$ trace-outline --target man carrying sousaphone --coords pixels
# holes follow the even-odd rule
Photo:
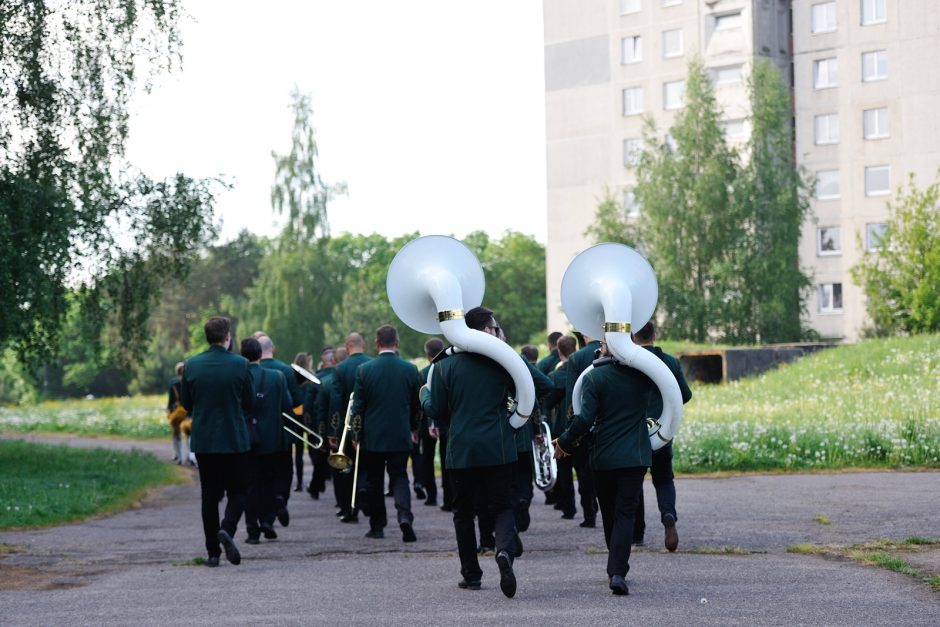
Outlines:
[[[378,352],[377,357],[361,365],[356,371],[352,407],[353,437],[360,447],[360,463],[366,474],[368,487],[366,491],[367,506],[362,509],[369,514],[370,529],[366,537],[376,539],[383,538],[387,519],[383,488],[386,468],[389,476],[403,542],[412,542],[416,540],[406,466],[413,444],[416,440],[420,410],[418,399],[419,373],[415,366],[398,355],[399,336],[396,329],[388,324],[377,328],[375,344]]]

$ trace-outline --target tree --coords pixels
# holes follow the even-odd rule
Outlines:
[[[748,157],[737,178],[734,195],[744,233],[740,245],[733,253],[733,265],[727,277],[732,286],[733,297],[728,299],[729,313],[722,326],[724,339],[737,343],[797,341],[807,334],[801,322],[810,283],[809,277],[800,269],[798,248],[802,225],[809,211],[809,187],[795,161],[792,130],[792,114],[789,90],[777,68],[767,59],[758,59],[755,63],[748,83],[751,106],[751,134],[747,149]]]
[[[155,182],[133,171],[123,158],[128,132],[128,102],[138,87],[149,88],[151,78],[178,64],[180,47],[178,34],[179,4],[178,0],[90,0],[82,2],[7,2],[0,6],[0,289],[7,302],[0,314],[0,345],[13,343],[23,359],[53,353],[68,308],[68,285],[82,284],[89,289],[80,301],[92,311],[115,311],[117,335],[125,357],[143,343],[147,315],[166,280],[184,275],[197,250],[214,236],[211,183],[180,176]]]
[[[601,199],[596,209],[594,221],[585,231],[585,236],[590,238],[594,244],[608,242],[625,244],[634,248],[639,248],[642,237],[639,231],[639,221],[630,219],[627,215],[626,209],[608,188]]]
[[[686,103],[670,132],[674,145],[660,140],[652,120],[648,118],[644,134],[644,147],[637,171],[636,197],[642,205],[641,224],[644,246],[657,273],[663,332],[669,336],[704,342],[717,331],[715,324],[726,316],[729,271],[734,265],[734,251],[741,237],[742,229],[734,200],[732,184],[737,175],[737,155],[727,146],[720,123],[721,117],[709,78],[700,60],[690,62],[686,86]]]
[[[868,250],[859,264],[852,268],[852,279],[862,287],[867,298],[867,310],[873,324],[872,334],[879,335],[934,333],[940,331],[940,182],[936,181],[923,190],[917,188],[912,174],[905,189],[899,189],[897,199],[888,203],[889,217],[887,227],[878,244],[877,250]],[[858,246],[862,248],[861,237],[858,235]]]

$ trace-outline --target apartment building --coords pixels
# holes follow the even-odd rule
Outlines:
[[[812,218],[805,224],[800,261],[813,277],[815,286],[809,304],[809,324],[825,337],[856,339],[865,323],[863,295],[851,282],[849,270],[862,253],[854,241],[858,232],[864,246],[875,249],[886,215],[885,202],[907,172],[915,172],[921,182],[930,181],[940,162],[937,74],[940,39],[940,2],[927,0],[897,0],[544,0],[548,206],[547,288],[549,330],[567,327],[559,299],[559,286],[569,261],[592,242],[584,235],[603,196],[609,192],[621,197],[628,216],[642,211],[632,197],[635,158],[641,147],[643,118],[650,114],[666,141],[677,110],[683,106],[684,80],[689,60],[698,54],[712,76],[730,142],[746,142],[749,132],[745,79],[756,56],[770,58],[794,86],[797,159],[818,180]]]

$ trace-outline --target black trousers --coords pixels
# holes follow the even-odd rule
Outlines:
[[[408,455],[411,461],[413,484],[416,488],[423,487],[424,482],[422,472],[421,454],[420,439],[417,443],[413,443]]]
[[[248,453],[232,454],[218,454],[196,453],[201,489],[201,510],[206,549],[210,557],[217,557],[221,555],[221,549],[217,536],[219,529],[224,530],[234,538],[239,520],[245,509],[247,494]],[[223,495],[228,495],[223,518],[220,525],[219,514],[219,503]]]
[[[660,514],[661,523],[667,514],[671,514],[674,520],[678,520],[675,504],[676,500],[676,495],[672,462],[673,457],[672,442],[670,442],[652,454],[652,464],[650,471],[657,498],[657,503]],[[634,529],[634,539],[642,539],[645,532],[645,516],[644,497],[641,489],[639,496]]]
[[[553,491],[556,502],[556,509],[560,509],[564,514],[574,516],[577,510],[575,505],[574,492],[573,464],[572,457],[563,457],[557,461],[558,474]]]
[[[517,530],[524,531],[528,526],[528,510],[533,497],[533,461],[531,452],[517,452],[518,459],[513,466],[513,498],[514,514]]]
[[[384,495],[384,477],[386,470],[390,478],[390,487],[393,493],[398,523],[413,523],[409,483],[407,475],[407,462],[411,452],[370,452],[362,449],[360,456],[361,467],[360,472],[364,471],[368,482],[366,497],[368,504],[362,511],[368,511],[371,530],[382,530],[387,524],[387,513]]]
[[[421,452],[420,459],[420,475],[422,482],[427,494],[427,501],[436,502],[438,492],[436,483],[435,468],[435,460],[437,440],[429,436],[425,430],[420,439]]]
[[[481,579],[482,573],[478,559],[474,517],[477,503],[485,503],[495,524],[495,537],[497,554],[501,551],[505,551],[514,556],[517,545],[517,536],[511,500],[512,464],[451,470],[454,487],[454,525],[461,565],[461,574],[466,580],[476,581]]]
[[[454,489],[453,480],[447,467],[446,462],[447,438],[446,434],[442,432],[440,439],[440,454],[442,481],[442,506],[453,509],[454,505]]]
[[[326,486],[326,482],[330,476],[330,468],[328,464],[328,454],[320,449],[308,448],[311,460],[312,470],[312,475],[309,487],[310,494],[318,494],[325,491]]]
[[[293,463],[292,452],[288,446],[288,449],[278,453],[277,469],[276,484],[277,496],[283,499],[285,507],[290,497],[293,477]]]
[[[594,477],[594,472],[590,465],[588,447],[583,445],[577,448],[573,456],[573,465],[577,473],[578,483],[578,491],[585,521],[592,522],[596,521],[596,515],[598,508]]]
[[[342,472],[333,468],[333,475],[334,491],[336,495],[337,502],[343,514],[349,514],[358,512],[358,507],[354,510],[351,506],[353,482],[353,475],[356,465],[352,464],[348,472]],[[363,478],[364,477],[360,477],[360,482]],[[382,481],[379,485],[383,485]]]
[[[261,523],[273,524],[276,516],[276,509],[277,483],[279,472],[279,465],[282,461],[279,453],[257,455],[252,453],[248,458],[248,486],[246,507],[245,512],[246,526],[249,537],[258,538],[261,532],[260,527]]]
[[[292,444],[294,455],[294,475],[296,478],[296,487],[298,490],[302,489],[304,462],[304,444],[296,439]]]
[[[641,490],[646,467],[631,467],[602,471],[595,471],[598,498],[608,552],[607,573],[609,577],[617,575],[625,577],[628,571],[637,501]]]

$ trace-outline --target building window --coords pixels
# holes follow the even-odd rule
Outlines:
[[[813,70],[814,68],[814,89],[822,89],[836,87],[838,84],[838,63],[837,58],[828,58],[814,61]]]
[[[812,33],[816,34],[823,33],[834,32],[837,28],[836,1],[830,1],[812,5]]]
[[[839,141],[839,113],[832,113],[814,116],[814,137],[816,145],[837,144]]]
[[[865,190],[866,196],[881,196],[890,194],[890,166],[886,165],[880,166],[871,166],[865,168]]]
[[[739,10],[738,12],[724,14],[715,16],[715,30],[727,30],[741,27],[743,22],[742,18],[742,14]]]
[[[886,50],[879,50],[863,53],[862,56],[863,82],[867,82],[880,80],[884,80],[888,78],[888,58]]]
[[[884,236],[887,230],[887,224],[883,223],[871,223],[866,224],[865,233],[865,247],[867,251],[875,251],[880,250]]]
[[[817,172],[816,189],[816,196],[817,200],[830,200],[840,198],[840,179],[838,170],[826,170]]]
[[[623,140],[623,161],[625,167],[633,167],[639,164],[642,155],[643,147],[642,139],[638,138],[632,138]]]
[[[741,64],[728,66],[712,68],[711,71],[712,82],[717,85],[724,84],[741,83],[743,71],[743,67]]]
[[[662,6],[665,7],[674,6],[682,4],[682,0],[662,0]]]
[[[683,55],[683,38],[681,29],[663,31],[662,36],[662,54],[663,58],[671,58]]]
[[[887,107],[877,108],[863,111],[863,130],[865,139],[882,139],[890,136],[889,116]]]
[[[829,256],[840,255],[842,251],[841,246],[841,232],[839,227],[821,227],[817,229],[817,256]]]
[[[631,36],[622,38],[622,57],[621,62],[624,64],[636,63],[642,61],[642,38],[639,36]]]
[[[727,139],[740,139],[746,137],[747,133],[747,128],[745,120],[741,119],[737,119],[735,120],[726,120],[721,123],[722,128]]]
[[[820,313],[833,313],[842,311],[842,283],[824,283],[818,285],[818,304]]]
[[[643,101],[642,88],[638,87],[631,87],[623,89],[623,115],[635,115],[643,112]]]
[[[625,215],[632,218],[639,216],[642,208],[641,203],[637,200],[633,190],[628,190],[624,192],[624,197],[623,202]]]
[[[682,107],[684,103],[685,85],[685,80],[678,80],[664,83],[664,110],[674,110]]]
[[[862,25],[868,25],[886,22],[886,0],[861,0],[861,21]]]
[[[639,12],[641,9],[641,0],[620,0],[620,11],[621,15]]]

